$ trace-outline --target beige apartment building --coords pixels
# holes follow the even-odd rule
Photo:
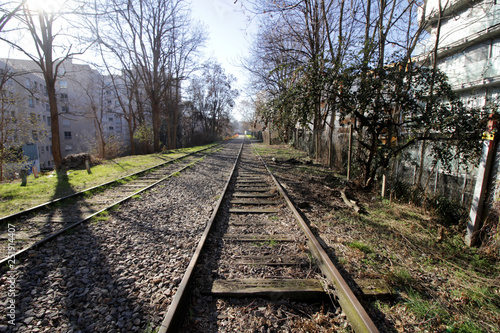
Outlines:
[[[118,143],[125,149],[129,141],[126,123],[121,114],[116,95],[108,77],[102,75],[88,65],[74,63],[71,58],[62,63],[56,85],[58,101],[61,148],[63,157],[72,154],[83,153],[96,153],[98,149],[97,135],[102,130],[106,139]],[[23,135],[14,136],[9,145],[22,145],[24,154],[29,158],[29,163],[35,165],[40,170],[53,168],[50,126],[51,121],[45,82],[39,68],[34,62],[28,60],[10,59],[0,59],[0,67],[3,73],[9,72],[15,74],[7,83],[4,88],[9,90],[9,94],[16,97],[15,105],[9,109],[11,116],[23,122]]]

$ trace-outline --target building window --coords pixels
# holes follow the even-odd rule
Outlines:
[[[43,155],[44,151],[45,153],[44,146],[40,146],[40,151]]]
[[[36,124],[36,114],[34,113],[30,113],[30,121],[32,125]]]
[[[46,146],[45,148],[48,153],[49,151],[49,146]]]
[[[109,130],[112,131],[114,130],[114,127],[113,126],[109,126]]]
[[[47,102],[45,105],[45,111],[51,112],[50,111],[50,106]]]
[[[26,79],[26,88],[29,89],[31,88],[31,83],[29,79]]]
[[[61,93],[60,95],[60,99],[63,101],[67,101],[68,99],[68,94],[65,93]]]
[[[68,119],[63,119],[62,121],[63,127],[70,127],[71,125],[71,121]]]
[[[113,117],[110,117],[108,118],[109,122],[113,122]]]
[[[51,126],[51,118],[49,117],[47,117],[47,125],[50,126]]]
[[[469,47],[464,51],[465,59],[465,65],[467,65],[475,63],[480,61],[484,61],[488,59],[489,51],[489,44],[484,43],[480,43]]]
[[[29,97],[28,100],[29,106],[33,108],[34,108],[35,104],[34,106],[34,101],[33,97]]]
[[[69,107],[67,106],[62,106],[62,112],[65,113],[69,112]]]
[[[34,141],[37,141],[38,139],[38,134],[36,130],[33,130],[32,133],[32,137]]]
[[[66,88],[68,87],[67,82],[68,81],[62,80],[60,81],[59,82],[59,88],[62,89]]]
[[[72,138],[71,131],[65,131],[64,134],[64,139],[71,140]]]

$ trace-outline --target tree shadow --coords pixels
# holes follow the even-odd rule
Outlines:
[[[32,332],[36,329],[49,329],[60,332],[93,332],[100,331],[105,332],[118,328],[124,331],[138,331],[140,326],[145,326],[145,316],[141,307],[137,307],[137,298],[131,295],[136,281],[120,281],[120,271],[110,267],[106,238],[99,235],[86,222],[66,231],[59,236],[31,250],[27,254],[17,259],[18,264],[14,269],[15,280],[18,291],[15,296],[15,325],[7,325],[6,332]],[[84,215],[78,204],[84,199],[72,199],[73,204],[68,207],[58,204],[46,214],[48,223],[44,226],[43,233],[51,233],[58,230],[54,226],[66,221],[82,220]],[[52,199],[56,199],[61,191],[70,188],[70,193],[77,193],[70,185],[66,172],[56,174],[59,179]],[[6,301],[7,294],[0,295],[1,302]]]

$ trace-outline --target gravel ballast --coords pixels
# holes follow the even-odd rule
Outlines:
[[[108,214],[74,229],[18,259],[18,265],[11,269],[3,268],[0,289],[0,304],[3,311],[0,332],[141,332],[159,327],[180,282],[201,234],[229,175],[241,143],[239,139],[224,144],[224,149],[206,158],[179,175],[115,209]],[[15,281],[15,325],[11,325],[7,316],[10,302],[9,289],[13,285],[8,281]]]

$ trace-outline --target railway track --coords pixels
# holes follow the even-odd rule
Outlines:
[[[287,196],[282,187],[250,144],[246,141],[242,146],[239,159],[236,163],[231,176],[212,216],[160,328],[158,332],[197,331],[216,332],[244,331],[277,331],[286,322],[289,328],[297,328],[301,331],[328,331],[349,326],[356,332],[378,332],[376,327]],[[311,310],[310,301],[316,304],[316,310]],[[288,301],[279,303],[283,298]]]
[[[378,332],[376,328],[306,226],[296,218],[301,216],[287,198],[286,194],[248,142],[233,141],[223,150],[207,158],[208,163],[198,163],[188,174],[171,181],[168,187],[159,186],[143,194],[144,198],[127,201],[107,221],[81,224],[71,233],[61,233],[62,237],[27,252],[18,266],[5,270],[2,281],[15,281],[16,325],[0,327],[9,332],[31,332],[35,328],[42,332],[91,331],[143,332],[156,328],[158,332],[313,331],[317,332],[343,329],[349,326],[356,332]],[[5,285],[0,288],[0,302],[10,302]]]
[[[34,247],[54,238],[72,228],[99,215],[124,201],[149,189],[182,171],[219,149],[218,144],[199,150],[109,182],[44,203],[20,212],[4,217],[0,219],[0,264],[4,264],[10,259],[19,255]],[[15,230],[16,240],[9,239],[8,229]],[[16,249],[16,253],[8,253],[9,246]]]

